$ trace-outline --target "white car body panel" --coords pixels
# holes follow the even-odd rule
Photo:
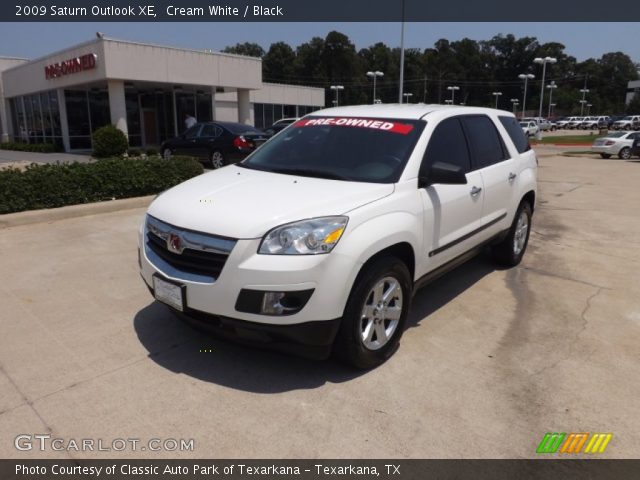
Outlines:
[[[520,154],[497,116],[515,117],[510,112],[471,107],[420,105],[415,104],[341,107],[315,112],[310,116],[342,116],[393,119],[425,119],[426,125],[395,185],[331,180],[253,170],[236,166],[228,166],[192,179],[161,194],[149,207],[148,214],[176,227],[238,240],[215,282],[192,282],[169,276],[150,261],[145,251],[145,229],[143,224],[139,232],[142,277],[149,286],[153,285],[152,278],[155,273],[185,285],[188,307],[202,312],[253,322],[274,325],[289,325],[340,318],[356,278],[363,264],[378,252],[393,245],[408,244],[415,254],[414,281],[511,226],[519,201],[529,192],[536,192],[536,157],[532,149]],[[418,172],[431,134],[439,122],[452,116],[485,114],[493,120],[511,158],[496,164],[467,173],[467,185],[434,185],[418,189]],[[349,221],[341,238],[331,253],[315,255],[269,255],[257,253],[263,237],[269,230],[286,223],[315,217],[347,214]],[[234,308],[240,290],[248,288],[277,291],[315,289],[307,304],[297,313],[285,316],[270,316],[239,312]],[[492,225],[438,254],[429,256],[434,250],[458,240],[488,224]],[[474,186],[483,189],[476,198],[469,193]]]

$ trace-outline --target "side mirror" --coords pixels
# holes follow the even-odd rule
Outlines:
[[[456,165],[444,162],[435,162],[431,167],[428,175],[419,177],[419,188],[423,188],[435,184],[458,184],[462,185],[467,184],[467,181],[465,173],[461,167]]]

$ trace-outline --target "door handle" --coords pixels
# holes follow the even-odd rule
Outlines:
[[[512,172],[510,172],[508,178],[509,182],[512,182],[517,176],[518,175]]]
[[[475,196],[479,195],[482,190],[483,189],[475,186],[473,186],[473,187],[470,192],[470,193],[472,197],[477,197]]]

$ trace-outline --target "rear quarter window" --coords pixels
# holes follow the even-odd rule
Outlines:
[[[522,153],[529,150],[531,148],[527,139],[517,119],[513,117],[499,116],[499,120],[505,128],[516,148],[519,153]]]

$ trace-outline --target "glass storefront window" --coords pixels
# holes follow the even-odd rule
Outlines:
[[[212,102],[210,94],[202,93],[198,93],[196,96],[196,117],[198,121],[203,122],[207,122],[212,120]]]
[[[91,128],[87,92],[83,90],[65,90],[65,100],[67,112],[69,135],[70,149],[91,149]]]
[[[51,120],[52,127],[53,137],[62,137],[59,108],[57,91],[51,90],[49,93],[49,100]]]
[[[193,93],[175,93],[176,101],[176,116],[178,124],[178,132],[180,133],[184,132],[186,128],[185,121],[187,114],[195,117],[196,113],[195,108],[195,97]],[[197,121],[199,119],[196,117]]]
[[[91,133],[95,132],[99,128],[108,125],[111,123],[108,92],[106,90],[92,89],[88,93]]]

